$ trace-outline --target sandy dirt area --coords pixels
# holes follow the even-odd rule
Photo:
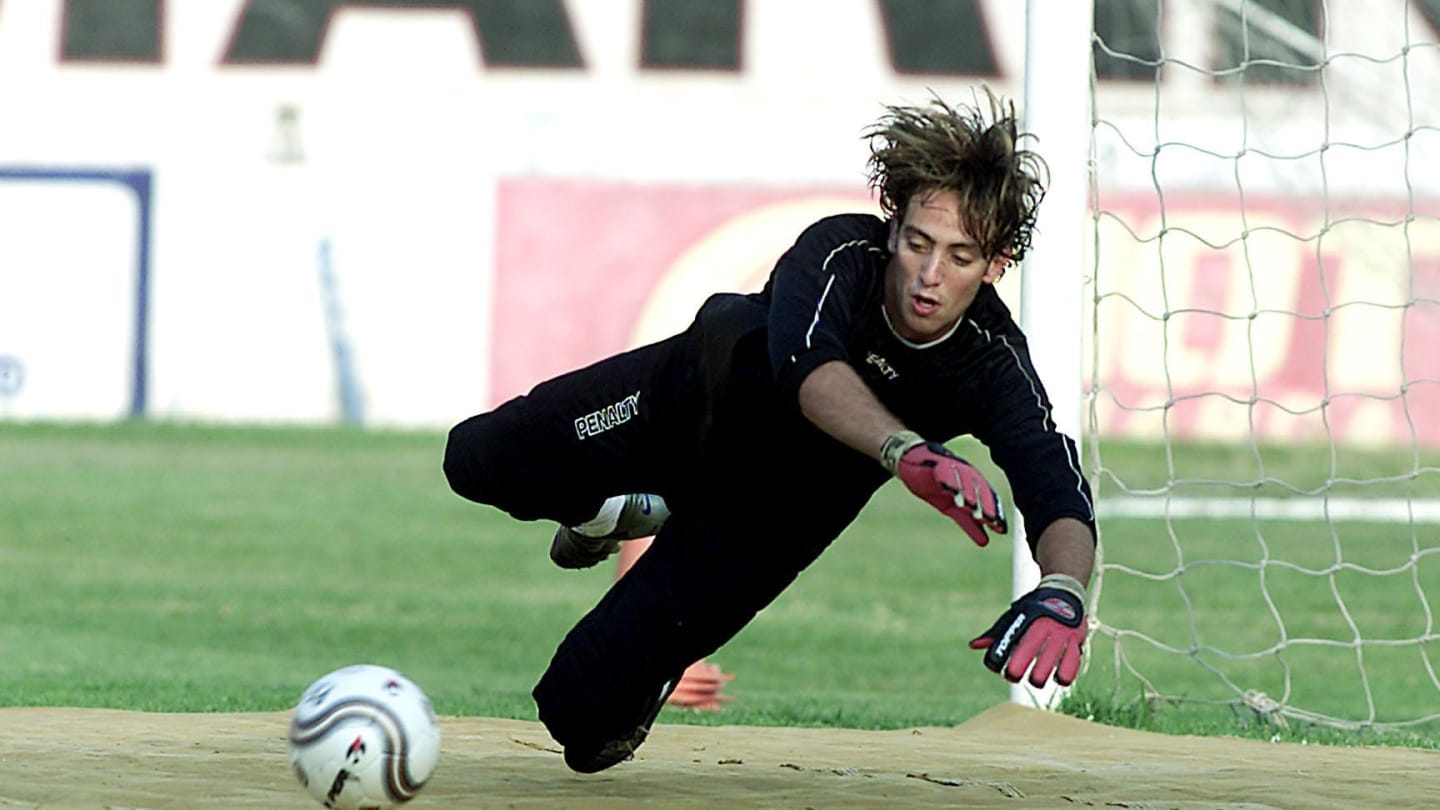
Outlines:
[[[1174,737],[1118,729],[1012,705],[992,709],[957,727],[876,731],[659,725],[636,759],[594,776],[571,774],[542,726],[525,721],[444,717],[440,768],[410,808],[978,808],[1296,808],[1440,808],[1440,752],[1383,748],[1336,748],[1217,738]],[[287,713],[223,714],[162,714],[90,709],[0,709],[0,808],[319,808],[297,784],[287,764]]]

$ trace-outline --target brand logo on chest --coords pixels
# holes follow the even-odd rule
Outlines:
[[[898,380],[899,374],[891,364],[883,357],[874,352],[868,352],[866,358],[866,363],[876,367],[881,374],[888,380]]]

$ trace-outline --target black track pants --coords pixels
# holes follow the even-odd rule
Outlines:
[[[720,297],[709,302],[688,332],[554,379],[488,413],[466,420],[451,430],[444,471],[458,495],[497,507],[522,520],[549,519],[570,526],[592,518],[606,496],[647,491],[665,496],[673,513],[647,553],[564,638],[534,692],[540,718],[560,744],[592,744],[630,733],[645,718],[663,684],[731,639],[838,536],[886,476],[875,463],[829,440],[775,403],[761,319],[741,299]]]
[[[522,520],[551,519],[567,526],[593,519],[603,500],[612,495],[644,491],[670,497],[677,468],[683,468],[694,452],[699,394],[689,336],[681,335],[604,360],[537,385],[532,391],[458,424],[450,432],[443,466],[451,487],[464,498],[497,507]]]

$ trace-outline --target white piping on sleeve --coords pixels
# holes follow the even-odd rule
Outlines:
[[[1030,387],[1037,408],[1042,414],[1044,426],[1047,431],[1055,434],[1061,442],[1066,454],[1068,465],[1075,479],[1075,489],[1087,506],[1091,521],[1095,519],[1094,504],[1085,492],[1083,475],[1079,467],[1077,453],[1072,453],[1070,445],[1058,431],[1053,421],[1051,413],[1045,406],[1038,385],[1021,360],[1017,351],[1002,334],[998,339],[1014,359],[1016,366],[1025,377]],[[966,319],[976,331],[988,341],[995,339],[988,331],[983,329],[973,321]]]
[[[862,245],[868,251],[876,253],[883,252],[864,238],[845,242],[833,248],[823,261],[820,270],[829,277],[815,308],[811,323],[805,334],[805,345],[807,349],[813,348],[812,339],[814,331],[819,322],[822,309],[835,279],[835,275],[829,271],[829,265],[836,255],[848,248]]]
[[[812,341],[813,333],[820,319],[820,314],[825,301],[834,282],[834,276],[831,275],[827,282],[817,303],[812,319],[811,323],[805,334],[805,345],[807,349],[813,348]]]

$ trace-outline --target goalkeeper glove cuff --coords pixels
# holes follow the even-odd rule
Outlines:
[[[881,464],[893,475],[898,475],[898,467],[901,457],[907,452],[917,446],[925,444],[926,440],[916,432],[908,430],[900,430],[887,437],[881,448]]]

